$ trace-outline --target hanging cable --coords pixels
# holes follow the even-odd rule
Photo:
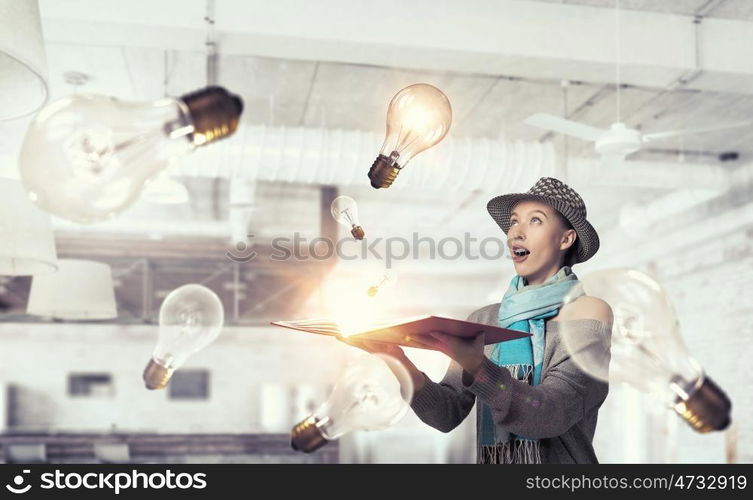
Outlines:
[[[567,182],[569,178],[568,176],[569,172],[568,168],[569,154],[568,148],[569,150],[568,134],[562,134],[563,142],[563,160],[564,180]],[[562,90],[562,94],[563,118],[567,119],[569,118],[568,113],[569,113],[568,106],[568,90],[570,83],[568,80],[562,80],[561,84]]]
[[[207,27],[207,34],[205,43],[207,50],[206,72],[207,86],[215,85],[217,80],[217,57],[218,59],[215,26],[215,4],[214,0],[207,0],[206,5],[206,15],[204,19]]]
[[[621,112],[621,101],[620,90],[621,84],[620,61],[620,24],[619,11],[620,7],[619,0],[615,0],[615,59],[616,101],[616,122],[620,124]]]

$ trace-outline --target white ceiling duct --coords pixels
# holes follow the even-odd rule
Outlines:
[[[640,207],[630,206],[622,211],[620,225],[608,230],[601,238],[604,247],[596,258],[599,267],[622,265],[628,258],[632,263],[649,261],[657,256],[665,255],[682,248],[688,248],[701,241],[709,241],[728,233],[753,224],[753,203],[749,194],[753,188],[753,162],[739,167],[729,174],[731,187],[726,190],[680,190],[668,194]],[[636,239],[640,240],[640,252],[636,252]]]
[[[699,187],[680,189],[669,193],[646,204],[628,203],[621,208],[619,217],[620,225],[627,235],[636,238],[641,238],[654,234],[657,221],[666,220],[691,209],[728,193],[732,188],[743,189],[747,186],[753,186],[753,162],[739,167],[731,172],[723,169],[723,167],[703,166],[698,170],[702,173],[696,176],[690,184]],[[678,175],[682,178],[692,178],[688,175],[695,170],[696,165],[683,165]],[[715,175],[708,175],[715,171]],[[705,184],[700,183],[705,180]]]
[[[377,155],[383,140],[382,134],[342,129],[269,127],[260,125],[242,127],[234,136],[210,148],[198,151],[180,161],[180,173],[187,176],[212,177],[269,181],[345,185],[368,184],[367,173]],[[458,190],[509,191],[533,185],[539,177],[555,175],[555,152],[551,143],[494,140],[481,138],[450,138],[414,158],[405,168],[404,172],[390,189],[424,188],[442,190]]]
[[[654,162],[629,160],[606,166],[598,159],[572,159],[569,163],[569,181],[575,186],[582,183],[587,184],[611,186],[643,187],[651,189],[663,188],[676,189],[704,189],[708,190],[725,191],[732,185],[732,181],[729,170],[721,165],[699,164],[692,164],[676,162]]]
[[[232,138],[182,159],[178,167],[180,174],[189,176],[340,185],[364,185],[368,182],[367,173],[376,156],[383,139],[382,134],[342,129],[270,127],[259,125],[242,127]],[[418,156],[409,163],[390,189],[424,188],[442,190],[502,192],[522,189],[533,184],[541,176],[557,176],[554,146],[550,143],[495,140],[483,138],[449,138]],[[726,190],[732,184],[728,170],[719,165],[627,161],[609,168],[596,159],[579,158],[569,161],[569,179],[575,187],[579,184],[658,188]]]
[[[654,224],[657,220],[670,218],[691,208],[721,195],[725,191],[697,189],[680,189],[667,194],[647,204],[642,204],[631,202],[624,205],[620,208],[619,222],[622,229],[630,236],[638,239],[648,236],[653,233]]]
[[[39,109],[48,99],[47,73],[47,62],[37,0],[0,0],[0,120],[12,119],[27,115]]]

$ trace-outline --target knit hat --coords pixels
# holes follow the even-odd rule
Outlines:
[[[550,177],[541,177],[527,193],[515,193],[498,196],[490,200],[487,204],[487,209],[494,220],[501,228],[506,235],[509,231],[511,213],[518,202],[526,200],[532,200],[542,202],[557,210],[572,225],[578,236],[576,240],[576,263],[586,261],[596,253],[600,244],[598,234],[591,224],[586,220],[587,212],[584,202],[578,193],[558,179]]]

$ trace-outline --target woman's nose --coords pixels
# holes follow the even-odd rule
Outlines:
[[[524,240],[525,236],[521,230],[516,227],[517,228],[511,229],[508,233],[508,237],[512,240]]]

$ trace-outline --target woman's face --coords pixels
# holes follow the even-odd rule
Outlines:
[[[508,239],[508,246],[511,252],[516,272],[522,277],[535,277],[537,282],[542,282],[549,276],[558,270],[564,253],[574,243],[576,236],[576,231],[565,227],[556,211],[548,205],[537,201],[525,200],[515,205],[510,221],[510,228],[507,235]],[[527,250],[524,256],[517,256],[515,250]],[[529,284],[535,284],[529,279]]]

